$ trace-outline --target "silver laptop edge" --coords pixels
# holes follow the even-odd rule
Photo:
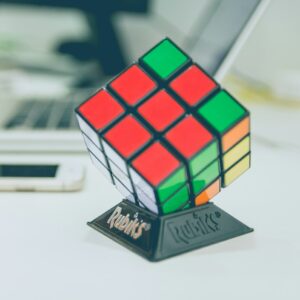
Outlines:
[[[226,74],[229,70],[242,47],[246,41],[250,34],[265,11],[271,0],[262,0],[260,4],[259,4],[249,20],[240,34],[238,38],[231,48],[226,57],[221,64],[218,69],[214,76],[217,81],[221,82]]]

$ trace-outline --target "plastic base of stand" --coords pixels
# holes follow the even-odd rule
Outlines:
[[[212,203],[207,204],[164,216],[158,216],[126,200],[120,203],[94,220],[88,223],[88,225],[112,239],[147,259],[151,261],[157,261],[189,251],[233,238],[254,231]]]

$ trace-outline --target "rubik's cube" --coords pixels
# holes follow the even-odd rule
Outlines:
[[[125,198],[148,210],[161,215],[172,213],[192,207],[205,204],[220,191],[221,186],[226,187],[250,167],[250,125],[249,112],[231,95],[221,87],[183,51],[169,39],[164,39],[145,54],[140,59],[118,75],[75,110],[81,130],[92,161],[112,182]]]

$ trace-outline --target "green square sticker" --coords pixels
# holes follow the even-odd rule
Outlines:
[[[211,125],[221,134],[230,128],[242,118],[246,114],[246,110],[239,104],[225,91],[221,91],[213,97],[211,99],[198,109],[198,113]]]
[[[183,186],[187,179],[186,177],[186,173],[184,167],[182,167],[168,178],[158,189],[158,194],[159,200],[161,203],[163,202],[177,190],[182,186]]]
[[[206,187],[211,183],[219,176],[220,172],[219,161],[217,160],[214,162],[192,179],[192,183],[194,194],[197,195]]]
[[[217,158],[219,153],[217,140],[215,141],[209,145],[192,159],[189,165],[192,176],[194,176],[197,174],[207,166],[214,160]]]
[[[160,43],[153,49],[140,59],[147,65],[156,73],[162,78],[165,79],[168,77],[176,70],[188,61],[188,57],[169,40],[167,39]]]
[[[167,201],[165,203],[162,207],[162,210],[164,214],[167,214],[175,211],[182,207],[189,199],[189,191],[187,186],[185,186],[181,189],[175,194]]]

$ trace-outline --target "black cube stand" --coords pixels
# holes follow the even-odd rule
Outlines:
[[[151,261],[157,261],[195,249],[203,247],[252,232],[253,230],[230,215],[212,203],[207,204],[164,216],[158,216],[124,199],[123,201],[94,220],[88,223],[88,225],[131,250]]]

